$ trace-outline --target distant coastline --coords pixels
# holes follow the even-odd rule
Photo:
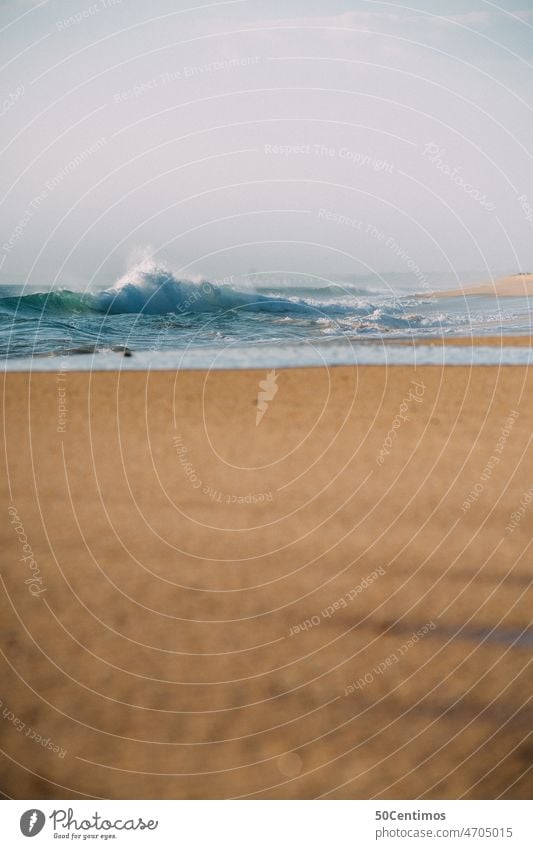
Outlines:
[[[464,295],[479,295],[501,297],[533,297],[533,273],[527,272],[521,272],[514,275],[504,277],[492,282],[488,282],[464,288],[434,292],[433,296],[437,298],[457,297]]]

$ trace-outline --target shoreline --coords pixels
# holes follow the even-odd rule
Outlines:
[[[229,357],[222,361],[218,349],[175,350],[154,352],[149,350],[129,351],[126,356],[116,352],[103,351],[70,355],[36,355],[30,360],[23,358],[9,358],[3,361],[3,374],[24,374],[55,373],[59,376],[77,373],[97,372],[160,372],[243,371],[269,369],[285,370],[313,368],[342,368],[356,366],[385,366],[389,368],[412,366],[468,366],[472,367],[507,366],[523,367],[529,364],[532,337],[521,334],[511,335],[465,336],[370,338],[347,339],[342,337],[321,341],[311,355],[303,346],[298,353],[302,361],[296,364],[289,359],[282,346],[265,346],[261,349],[264,355],[260,362],[247,363],[248,348],[234,349]],[[467,360],[454,349],[470,348],[474,355],[474,360]],[[437,355],[440,347],[450,359],[444,361]],[[393,363],[388,357],[393,353],[398,358]],[[501,357],[496,357],[499,349]]]

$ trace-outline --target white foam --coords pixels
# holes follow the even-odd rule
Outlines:
[[[313,311],[313,307],[301,299],[286,299],[259,294],[254,291],[244,292],[227,285],[214,284],[206,280],[183,280],[176,278],[172,272],[163,266],[158,266],[151,262],[145,261],[123,277],[112,287],[101,292],[94,296],[92,306],[99,311],[111,314],[124,313],[164,314],[169,313],[199,313],[217,310],[241,309],[249,311],[262,311],[278,313]]]

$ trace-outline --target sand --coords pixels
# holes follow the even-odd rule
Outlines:
[[[59,384],[55,374],[10,374],[4,377],[6,475],[2,475],[2,677],[0,791],[12,798],[529,798],[533,790],[530,699],[531,611],[531,495],[532,376],[523,367],[346,367],[278,371],[278,391],[256,426],[258,393],[266,372],[68,373]]]
[[[473,286],[450,290],[433,292],[433,296],[439,298],[477,295],[481,295],[499,297],[533,297],[533,274],[526,273],[522,273],[498,279],[495,281],[478,284]]]
[[[529,348],[531,344],[531,337],[523,335],[512,335],[463,336],[448,336],[419,338],[410,340],[402,339],[394,340],[391,344],[397,344],[421,347],[429,346],[433,347],[438,346],[470,347],[474,350],[478,347],[494,347],[505,348],[510,347]]]

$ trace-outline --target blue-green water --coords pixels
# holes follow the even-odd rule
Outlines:
[[[388,284],[385,275],[373,282],[308,280],[299,275],[268,275],[228,282],[180,280],[167,269],[152,265],[137,268],[109,288],[80,292],[42,287],[2,286],[0,290],[0,357],[35,365],[44,357],[75,358],[90,353],[95,368],[102,357],[112,363],[123,352],[146,363],[149,353],[153,362],[187,362],[188,367],[262,366],[294,366],[308,364],[313,358],[325,364],[354,361],[353,351],[363,343],[374,343],[373,348],[384,343],[415,338],[430,341],[446,336],[483,336],[531,333],[531,311],[528,299],[476,296],[434,299],[429,292],[416,293],[416,288]],[[466,350],[463,356],[470,362],[473,355]]]

